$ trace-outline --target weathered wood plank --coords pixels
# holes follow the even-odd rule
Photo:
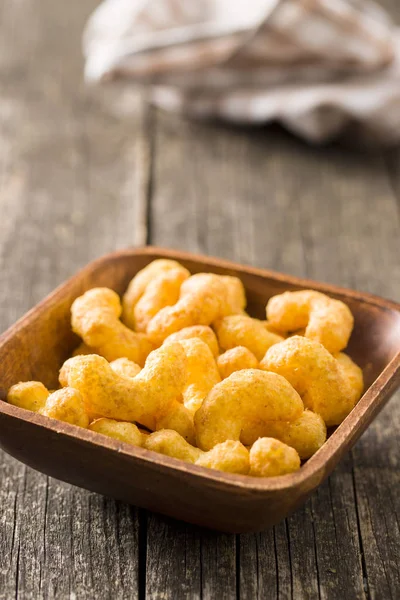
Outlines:
[[[400,195],[400,152],[395,149],[382,153],[354,156],[350,165],[341,160],[339,149],[333,149],[326,154],[330,162],[329,169],[335,169],[333,174],[342,184],[337,189],[336,209],[332,217],[328,231],[311,233],[310,246],[315,249],[311,276],[318,278],[329,277],[329,280],[400,300],[400,271],[397,259],[398,248]],[[392,492],[400,487],[398,437],[400,422],[399,394],[397,394],[371,426],[352,452],[353,467],[352,471],[363,560],[364,588],[371,598],[396,598],[399,592],[400,572],[400,527],[399,523],[400,505],[398,495]],[[379,0],[380,4],[389,11],[396,23],[400,24],[400,5],[394,0]],[[317,207],[315,203],[309,201],[308,208],[309,219]],[[349,494],[344,494],[343,498],[347,512],[351,507],[348,502]],[[327,233],[333,242],[331,247],[324,244]],[[342,533],[337,531],[337,541],[343,540]],[[323,192],[327,187],[327,182],[323,182]],[[326,539],[321,546],[326,548]]]
[[[206,246],[208,251],[223,254],[224,242],[218,234],[211,237],[205,226],[207,222],[215,234],[220,231],[222,221],[213,218],[212,194],[218,182],[206,167],[209,163],[203,160],[203,153],[212,149],[197,143],[190,124],[168,118],[158,120],[155,131],[150,228],[152,243],[169,246],[181,247],[195,251],[204,251]],[[177,528],[177,524],[154,515],[149,515],[147,554],[147,580],[146,593],[149,598],[232,598],[236,597],[236,537],[209,532],[188,526],[183,526],[185,533],[179,546],[174,544]],[[175,552],[168,556],[168,561],[157,562],[157,569],[154,568],[161,544],[174,547]],[[234,225],[226,211],[224,221],[227,234],[233,236]],[[214,144],[219,144],[219,136],[210,132]],[[188,561],[193,566],[190,572],[185,568]],[[214,245],[219,246],[218,251],[214,251]],[[227,206],[221,201],[220,208]]]
[[[235,536],[213,532],[201,531],[201,553],[202,591],[201,598],[211,600],[216,597],[225,600],[230,600],[236,597],[237,591],[238,564],[237,563],[237,536]]]
[[[383,413],[378,421],[364,437],[369,436],[368,445],[366,440],[355,449],[355,460],[361,457],[364,468],[355,472],[355,478],[362,533],[364,538],[364,549],[366,565],[372,564],[378,577],[369,579],[371,596],[378,599],[381,589],[385,589],[385,595],[394,597],[398,596],[400,584],[400,500],[394,490],[400,488],[399,469],[400,454],[396,442],[400,425],[399,393],[397,394]],[[397,148],[385,153],[386,164],[388,168],[392,191],[397,201],[397,209],[392,209],[399,222],[400,198],[400,150]],[[390,264],[386,264],[389,257],[384,257],[384,261],[387,278],[387,293],[399,299],[400,291],[397,282],[389,287],[395,254],[390,254]],[[390,13],[400,26],[400,4],[395,0],[379,0]],[[376,471],[383,472],[383,477],[376,477]],[[376,285],[376,293],[379,293],[380,286]]]
[[[201,552],[201,534],[198,528],[160,516],[156,516],[148,513],[147,540],[156,540],[158,543],[147,545],[146,579],[146,597],[153,598],[172,598],[171,594],[176,598],[191,598],[195,599],[201,597],[201,565],[199,560],[197,559]],[[190,548],[192,552],[185,552],[185,548]]]
[[[367,257],[364,262],[344,259],[340,263],[331,254],[345,233],[336,231],[336,239],[329,235],[330,227],[338,228],[335,204],[340,203],[339,212],[352,211],[347,197],[341,198],[341,190],[346,186],[362,189],[371,199],[387,185],[387,175],[381,163],[363,183],[363,161],[346,152],[333,154],[331,150],[308,149],[281,132],[273,129],[261,132],[207,127],[159,115],[156,135],[151,222],[152,242],[212,253],[254,264],[302,275],[314,276],[320,259],[322,267],[317,275],[321,279],[343,282],[357,269],[365,272],[364,282],[367,287],[371,276]],[[351,597],[364,597],[364,586],[351,460],[347,459],[308,504],[289,519],[286,526],[275,527],[274,537],[268,532],[255,536],[242,536],[240,543],[240,593],[242,598],[264,597],[267,590],[270,596],[304,598],[343,597],[343,589]],[[345,216],[342,224],[354,236],[352,214]],[[318,232],[318,245],[324,238],[323,263],[319,248],[311,236]],[[157,545],[157,536],[149,540],[148,553]],[[198,549],[186,547],[181,550],[185,555]],[[385,206],[386,218],[392,219],[390,208]]]
[[[149,597],[260,598],[363,598],[365,591],[373,598],[396,597],[399,574],[399,501],[394,492],[399,486],[395,434],[400,415],[393,400],[349,457],[303,509],[272,531],[237,538],[215,534],[153,515],[148,518],[147,579],[139,565],[139,545],[144,557],[147,519],[137,520],[137,510],[38,475],[5,455],[0,456],[0,598],[137,597],[139,578]],[[146,118],[140,102],[132,92],[85,91],[81,83],[80,33],[86,15],[97,4],[92,0],[61,4],[43,0],[39,9],[34,2],[17,3],[7,0],[0,7],[0,212],[0,291],[1,327],[5,327],[79,266],[105,251],[146,240],[146,198],[150,152]],[[156,130],[152,212],[151,219],[152,241],[210,253],[366,289],[398,298],[399,268],[396,264],[398,213],[381,156],[360,157],[334,149],[320,151],[307,148],[277,131],[247,132],[191,124],[161,116]],[[390,153],[393,189],[399,189],[398,158]],[[121,115],[129,105],[129,115]]]
[[[352,155],[351,160],[344,160],[343,151],[338,148],[331,148],[320,154],[319,165],[311,187],[306,168],[311,150],[304,149],[293,165],[293,177],[297,180],[301,204],[303,235],[307,252],[308,275],[315,278],[353,287],[396,299],[400,299],[400,271],[397,259],[398,235],[400,223],[398,208],[382,154]],[[371,597],[395,598],[398,592],[400,540],[398,502],[390,492],[399,485],[397,432],[399,426],[400,412],[397,395],[354,448],[352,474],[358,513],[361,545],[363,551],[365,586]],[[337,537],[338,555],[346,558],[342,564],[349,564],[342,531]],[[347,492],[338,496],[348,501],[351,491],[350,472],[345,471]],[[321,550],[326,548],[330,535],[321,537]],[[321,219],[321,201],[327,217]],[[351,508],[347,503],[346,512]]]
[[[141,100],[132,94],[121,98],[115,90],[85,91],[81,77],[80,37],[86,16],[98,3],[94,0],[59,4],[44,0],[40,3],[4,1],[0,9],[0,230],[0,309],[2,330],[62,281],[91,259],[118,247],[145,242],[146,184],[148,169],[148,142],[144,134],[145,120]],[[13,598],[138,598],[139,552],[138,548],[139,524],[135,509],[42,476],[1,453],[0,463],[0,598],[6,600]],[[133,106],[132,113],[123,117],[120,106],[125,102]]]

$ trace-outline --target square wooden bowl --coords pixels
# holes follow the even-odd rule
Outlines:
[[[116,440],[0,402],[0,445],[8,453],[30,466],[51,476],[97,492],[189,522],[228,532],[236,533],[260,530],[277,523],[302,503],[331,472],[343,454],[351,448],[399,384],[400,354],[400,305],[366,294],[228,262],[223,260],[152,247],[122,251],[108,255],[92,263],[58,288],[0,337],[0,385],[6,390],[18,381],[39,380],[50,388],[57,387],[59,367],[78,344],[78,339],[70,330],[70,308],[73,300],[91,287],[106,286],[123,293],[132,277],[154,258],[165,257],[178,260],[192,272],[208,271],[239,276],[247,289],[249,313],[256,317],[265,318],[265,306],[270,296],[289,290],[309,288],[318,290],[347,303],[355,316],[355,326],[347,352],[363,368],[366,386],[364,395],[348,417],[330,436],[322,448],[295,473],[277,478],[263,479],[228,474],[199,467],[120,442]]]

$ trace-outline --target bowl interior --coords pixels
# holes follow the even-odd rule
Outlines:
[[[31,379],[43,381],[50,388],[57,386],[59,368],[79,342],[70,327],[70,307],[73,300],[87,289],[98,286],[110,287],[122,294],[135,273],[160,255],[156,251],[143,253],[126,252],[108,256],[97,261],[59,288],[50,301],[46,301],[37,307],[2,337],[1,347],[0,386],[5,389],[17,382]],[[348,304],[355,318],[355,326],[347,352],[363,368],[367,390],[400,349],[400,313],[361,296],[338,291],[322,284],[308,285],[342,300]],[[278,276],[264,276],[255,272],[250,272],[244,267],[232,268],[228,265],[220,264],[218,260],[203,258],[194,259],[171,253],[169,257],[178,259],[193,273],[205,271],[236,275],[242,279],[247,292],[249,313],[254,317],[265,318],[265,305],[269,298],[286,290],[301,289],[305,287],[289,277],[283,279]]]

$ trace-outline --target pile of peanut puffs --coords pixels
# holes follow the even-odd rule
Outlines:
[[[353,328],[353,315],[344,303],[312,290],[286,292],[271,298],[266,305],[266,321],[253,318],[246,313],[246,294],[240,278],[209,273],[191,274],[185,267],[173,260],[159,259],[149,264],[132,279],[121,301],[117,293],[109,288],[93,288],[75,300],[71,308],[71,326],[82,342],[62,367],[59,375],[60,389],[51,392],[39,381],[20,382],[10,388],[7,399],[11,404],[153,451],[200,466],[227,472],[262,477],[272,477],[294,472],[324,444],[328,427],[340,424],[354,407],[363,392],[363,372],[344,352]]]

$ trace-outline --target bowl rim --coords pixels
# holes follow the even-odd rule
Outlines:
[[[231,474],[205,468],[122,442],[106,436],[11,405],[0,399],[0,413],[91,445],[99,446],[142,461],[164,468],[168,471],[184,473],[217,485],[253,493],[289,490],[303,485],[308,480],[320,479],[320,472],[330,462],[356,430],[359,421],[373,411],[376,403],[380,409],[380,395],[400,371],[400,349],[364,394],[351,412],[330,436],[320,449],[294,473],[273,478],[255,478],[247,475]],[[146,246],[114,251],[92,261],[58,286],[12,325],[0,337],[0,349],[42,311],[54,305],[61,299],[71,283],[97,270],[107,263],[130,257],[143,256],[155,259],[159,257],[205,263],[210,266],[254,275],[287,284],[313,289],[374,306],[382,310],[400,313],[400,304],[366,292],[360,292],[346,288],[278,272],[237,263],[215,257],[155,246]]]

